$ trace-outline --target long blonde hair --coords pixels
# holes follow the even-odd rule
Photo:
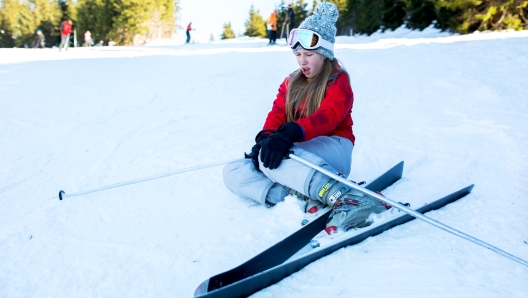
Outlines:
[[[303,74],[301,69],[299,69],[292,74],[288,86],[286,97],[286,105],[287,121],[290,122],[309,116],[317,111],[321,104],[325,96],[328,85],[328,81],[334,72],[334,65],[329,59],[325,59],[322,67],[318,75],[309,81],[305,75]],[[338,66],[337,61],[333,62]]]

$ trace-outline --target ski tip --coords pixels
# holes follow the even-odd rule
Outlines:
[[[398,170],[400,173],[400,179],[403,175],[402,176],[403,172],[404,166],[404,161],[399,162],[396,166],[395,164],[394,169],[398,169]]]
[[[63,200],[63,195],[65,195],[65,192],[62,190],[60,190],[59,193],[59,200]]]
[[[198,286],[194,293],[194,297],[198,297],[204,294],[208,293],[209,279],[207,279]]]

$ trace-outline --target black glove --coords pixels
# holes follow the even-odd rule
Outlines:
[[[251,152],[251,154],[246,157],[250,157],[254,166],[257,171],[261,172],[259,168],[259,164],[258,160],[259,152],[262,146],[262,144],[271,134],[275,132],[274,130],[262,130],[256,135],[255,140],[256,144],[252,147]]]
[[[281,162],[283,157],[285,157],[289,150],[293,145],[294,142],[302,141],[304,134],[303,129],[299,125],[294,122],[289,122],[282,125],[277,129],[276,133],[268,137],[261,145],[261,160],[263,163],[264,167],[268,168],[271,170],[278,168]]]

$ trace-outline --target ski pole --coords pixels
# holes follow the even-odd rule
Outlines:
[[[363,193],[380,200],[393,206],[404,212],[436,227],[457,236],[479,245],[523,265],[528,267],[528,262],[520,258],[510,254],[502,250],[483,241],[464,233],[442,223],[428,217],[395,201],[357,185],[339,176],[297,156],[290,152],[287,157],[288,157],[310,167],[338,181]]]
[[[69,197],[81,195],[100,191],[124,186],[152,180],[166,177],[182,173],[213,167],[227,164],[229,162],[215,162],[217,163],[212,163],[195,166],[182,169],[172,172],[150,176],[148,177],[121,182],[84,191],[73,193],[67,193],[62,190],[59,191],[59,200],[63,200],[65,197]]]

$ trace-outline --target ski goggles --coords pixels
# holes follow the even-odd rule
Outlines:
[[[328,41],[323,39],[321,35],[316,32],[306,29],[293,29],[290,33],[289,39],[288,40],[288,44],[292,49],[299,43],[303,48],[307,50],[311,50],[316,49],[320,47],[323,47],[331,51],[334,49],[334,44]]]

